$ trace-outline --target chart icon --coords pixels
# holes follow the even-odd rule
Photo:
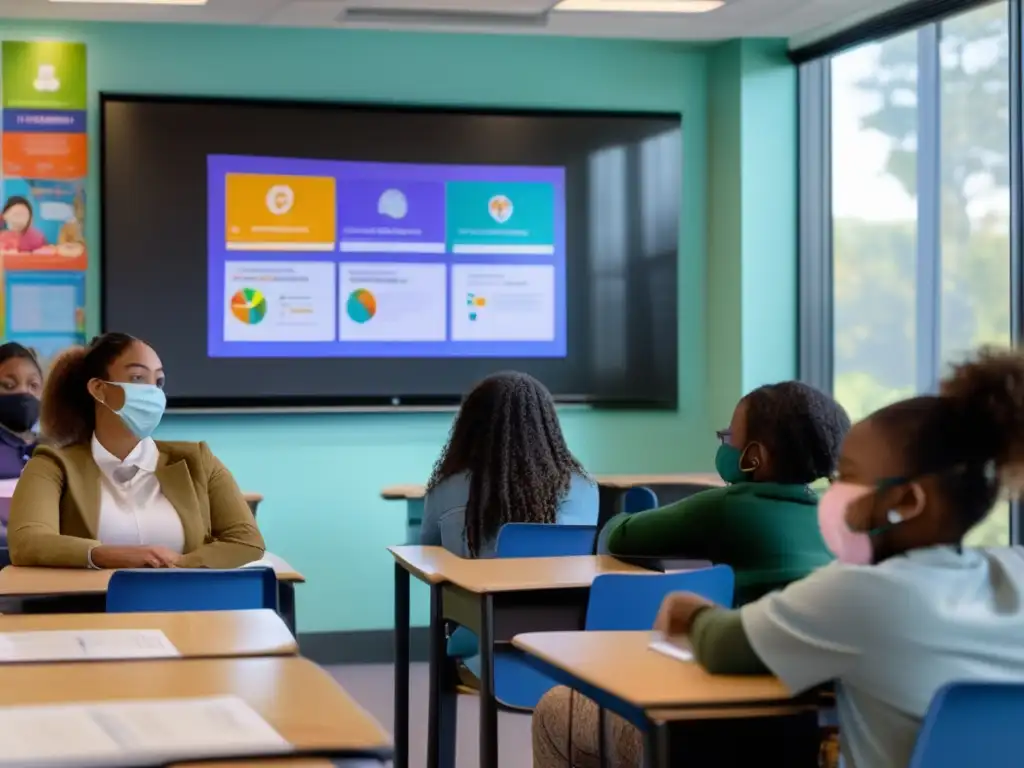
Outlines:
[[[370,291],[361,288],[355,290],[349,294],[346,305],[346,311],[350,319],[357,323],[362,324],[366,323],[375,316],[377,309],[377,304],[374,296]]]
[[[231,298],[231,312],[241,322],[247,325],[256,325],[263,320],[267,312],[267,304],[265,296],[259,290],[248,288],[244,288],[237,291]]]

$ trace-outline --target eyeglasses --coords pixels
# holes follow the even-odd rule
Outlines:
[[[716,430],[716,435],[722,444],[726,444],[730,443],[732,435],[731,429]]]

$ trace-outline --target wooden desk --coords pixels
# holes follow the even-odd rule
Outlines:
[[[19,598],[97,595],[106,594],[113,570],[103,570],[9,566],[0,570],[0,597]],[[296,634],[296,622],[294,585],[305,581],[305,577],[280,558],[270,553],[265,553],[263,560],[274,567],[278,582],[279,611],[292,635]]]
[[[697,720],[727,728],[723,721],[742,719],[747,721],[781,717],[795,720],[801,737],[788,747],[787,761],[773,764],[798,765],[816,764],[817,694],[796,697],[777,679],[770,676],[716,676],[708,674],[698,664],[679,661],[649,649],[652,634],[644,632],[563,632],[517,635],[511,643],[530,657],[534,667],[561,683],[587,695],[602,707],[615,712],[646,732],[645,750],[650,756],[652,765],[669,765],[670,756],[669,736],[671,730],[691,725]],[[705,755],[701,746],[692,741],[689,765],[718,764],[746,764],[723,758],[723,742],[711,746],[712,756]],[[762,749],[761,758],[771,750],[763,745],[739,744],[738,749]]]
[[[596,475],[595,479],[599,486],[621,490],[636,486],[681,485],[707,485],[715,487],[725,486],[723,480],[715,473],[670,473],[668,474],[648,474]],[[425,485],[413,484],[400,484],[386,487],[381,490],[381,497],[386,500],[415,500],[424,498],[426,491]]]
[[[105,594],[111,577],[114,571],[110,570],[9,566],[0,570],[0,597],[60,596],[65,595]],[[279,581],[290,583],[301,583],[305,581],[304,577],[281,559],[268,554],[265,559],[275,558],[275,571]]]
[[[325,671],[306,659],[295,657],[247,659],[141,661],[131,664],[102,662],[44,665],[9,665],[0,667],[0,706],[14,706],[136,699],[180,698],[225,695],[238,695],[262,715],[281,735],[299,749],[331,750],[341,757],[361,755],[383,760],[391,756],[391,742],[386,732]]]
[[[515,647],[554,667],[571,671],[573,678],[600,690],[641,710],[792,702],[792,695],[775,677],[723,677],[710,675],[694,663],[684,663],[649,649],[651,632],[556,632],[518,635],[511,641]]]
[[[639,577],[650,572],[606,556],[515,559],[462,559],[439,547],[404,546],[389,548],[395,560],[395,616],[396,650],[395,694],[395,768],[408,768],[409,666],[409,604],[410,574],[430,586],[430,704],[428,726],[428,764],[440,768],[454,767],[455,705],[455,675],[446,655],[445,621],[451,620],[474,631],[478,636],[481,656],[480,727],[480,766],[497,766],[497,709],[493,688],[494,644],[510,641],[518,632],[582,629],[590,586],[596,576],[607,573],[635,573]]]
[[[272,610],[253,610],[249,611],[162,613],[124,613],[13,615],[0,615],[0,632],[17,632],[79,630],[147,629],[161,630],[185,658],[290,656],[298,654],[298,644],[279,616]]]

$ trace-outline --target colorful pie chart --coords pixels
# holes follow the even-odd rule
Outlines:
[[[349,318],[355,322],[361,324],[365,323],[372,319],[376,313],[377,309],[376,299],[372,293],[365,289],[357,289],[350,294],[347,300],[346,309]]]
[[[260,323],[267,314],[267,304],[265,296],[259,290],[248,288],[242,288],[231,297],[231,312],[241,322],[248,325],[254,325]]]

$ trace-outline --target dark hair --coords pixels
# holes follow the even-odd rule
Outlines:
[[[939,396],[920,396],[891,405],[873,414],[870,419],[895,439],[905,462],[899,474],[906,479],[935,474],[941,492],[964,533],[984,519],[1004,489],[1016,496],[1022,491],[1021,472],[1024,467],[1024,357],[1019,352],[987,348],[980,351],[973,359],[952,367],[950,374],[942,381]]]
[[[2,210],[2,214],[6,214],[10,209],[16,205],[23,205],[29,210],[29,220],[30,224],[34,217],[34,213],[32,205],[25,197],[19,196],[12,196],[7,199]]]
[[[772,481],[787,484],[807,484],[832,475],[835,471],[842,443],[852,424],[844,409],[831,397],[813,387],[797,381],[787,381],[760,387],[742,398],[747,403],[746,422],[747,440],[759,442],[766,447],[771,458]]]
[[[12,359],[23,359],[31,362],[36,368],[42,377],[43,371],[35,351],[16,342],[8,342],[0,345],[0,365],[1,365]]]
[[[469,474],[469,492],[465,517],[465,534],[470,555],[477,556],[483,544],[493,539],[502,525],[513,522],[554,523],[558,505],[565,495],[574,474],[585,475],[585,471],[566,445],[551,395],[539,381],[524,373],[506,372],[488,377],[476,386],[465,399],[452,427],[448,442],[436,464],[428,485],[430,490],[447,478],[464,472]]]
[[[93,338],[87,347],[75,346],[61,353],[53,363],[45,385],[41,405],[40,425],[43,436],[58,446],[88,443],[95,429],[95,403],[86,386],[92,378],[108,379],[110,365],[138,339],[125,333],[107,333]]]

